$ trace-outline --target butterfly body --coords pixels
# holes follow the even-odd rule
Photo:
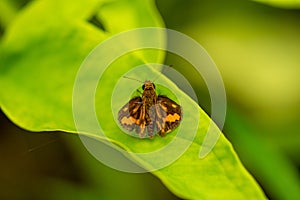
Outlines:
[[[148,80],[144,82],[143,88],[143,92],[141,97],[134,97],[126,104],[121,108],[118,114],[118,119],[123,128],[129,131],[135,131],[141,138],[148,137],[152,138],[156,132],[160,137],[165,135],[177,127],[180,123],[182,115],[181,108],[177,103],[165,96],[157,95],[155,89],[155,85],[150,81]]]

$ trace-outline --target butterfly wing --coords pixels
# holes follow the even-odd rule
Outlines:
[[[180,124],[182,116],[182,107],[172,100],[165,96],[160,95],[157,99],[157,102],[155,106],[155,117],[149,116],[149,111],[150,110],[146,111],[145,106],[142,102],[142,97],[136,97],[132,99],[126,104],[121,108],[118,114],[118,119],[123,128],[129,131],[134,131],[142,138],[146,136],[146,130],[148,130],[148,136],[151,137],[153,136],[153,130],[155,129],[157,133],[161,136],[163,136],[170,132],[174,129]]]
[[[177,104],[177,103],[165,96],[160,95],[157,100],[156,111],[156,122],[155,120],[156,126],[156,131],[157,129],[159,135],[162,136],[166,135],[168,133],[174,129],[180,124],[182,117],[182,110],[181,106]]]
[[[132,131],[137,129],[138,125],[138,123],[137,123],[141,113],[142,107],[142,101],[141,97],[136,97],[132,99],[126,104],[121,108],[118,114],[118,119],[123,128],[124,128],[129,131]]]

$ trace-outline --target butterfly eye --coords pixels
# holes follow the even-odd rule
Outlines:
[[[143,84],[142,88],[144,91],[145,87],[145,84]]]

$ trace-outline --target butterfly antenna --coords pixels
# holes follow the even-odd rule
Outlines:
[[[143,83],[145,82],[142,81],[131,77],[125,76],[122,77],[125,78],[137,81]]]

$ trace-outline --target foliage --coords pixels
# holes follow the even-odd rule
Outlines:
[[[58,130],[75,133],[76,129],[74,125],[72,113],[72,91],[76,73],[87,54],[100,42],[117,33],[134,28],[150,26],[163,26],[160,18],[153,6],[152,1],[102,1],[94,0],[84,1],[49,1],[33,1],[24,11],[19,13],[16,18],[9,26],[5,35],[2,39],[0,48],[1,52],[0,81],[2,88],[0,95],[0,104],[1,108],[13,122],[25,129],[32,131],[49,131]],[[184,107],[185,116],[186,120],[198,120],[194,113],[197,109],[201,116],[196,138],[186,152],[175,162],[166,168],[153,172],[158,177],[176,194],[184,198],[197,198],[206,199],[226,197],[234,199],[247,198],[264,199],[264,196],[257,184],[241,164],[230,144],[222,134],[212,153],[204,159],[198,159],[198,153],[210,121],[209,117],[204,113],[202,109],[165,77],[161,77],[170,87],[188,106]],[[144,140],[135,139],[122,133],[113,120],[112,115],[109,111],[110,97],[115,84],[122,74],[139,64],[144,64],[144,60],[134,55],[129,55],[112,64],[110,70],[118,69],[117,73],[108,70],[105,77],[100,84],[97,100],[99,107],[106,115],[99,115],[99,120],[103,123],[105,131],[110,139],[124,148],[131,151],[151,151],[168,143],[174,137],[175,132],[162,139]],[[141,51],[148,61],[161,61],[162,52]],[[135,159],[146,167],[153,164],[136,157]],[[185,143],[186,138],[179,138],[179,142]],[[156,162],[159,162],[166,155],[162,155]],[[216,126],[215,132],[220,132]],[[95,135],[92,131],[88,135]]]

